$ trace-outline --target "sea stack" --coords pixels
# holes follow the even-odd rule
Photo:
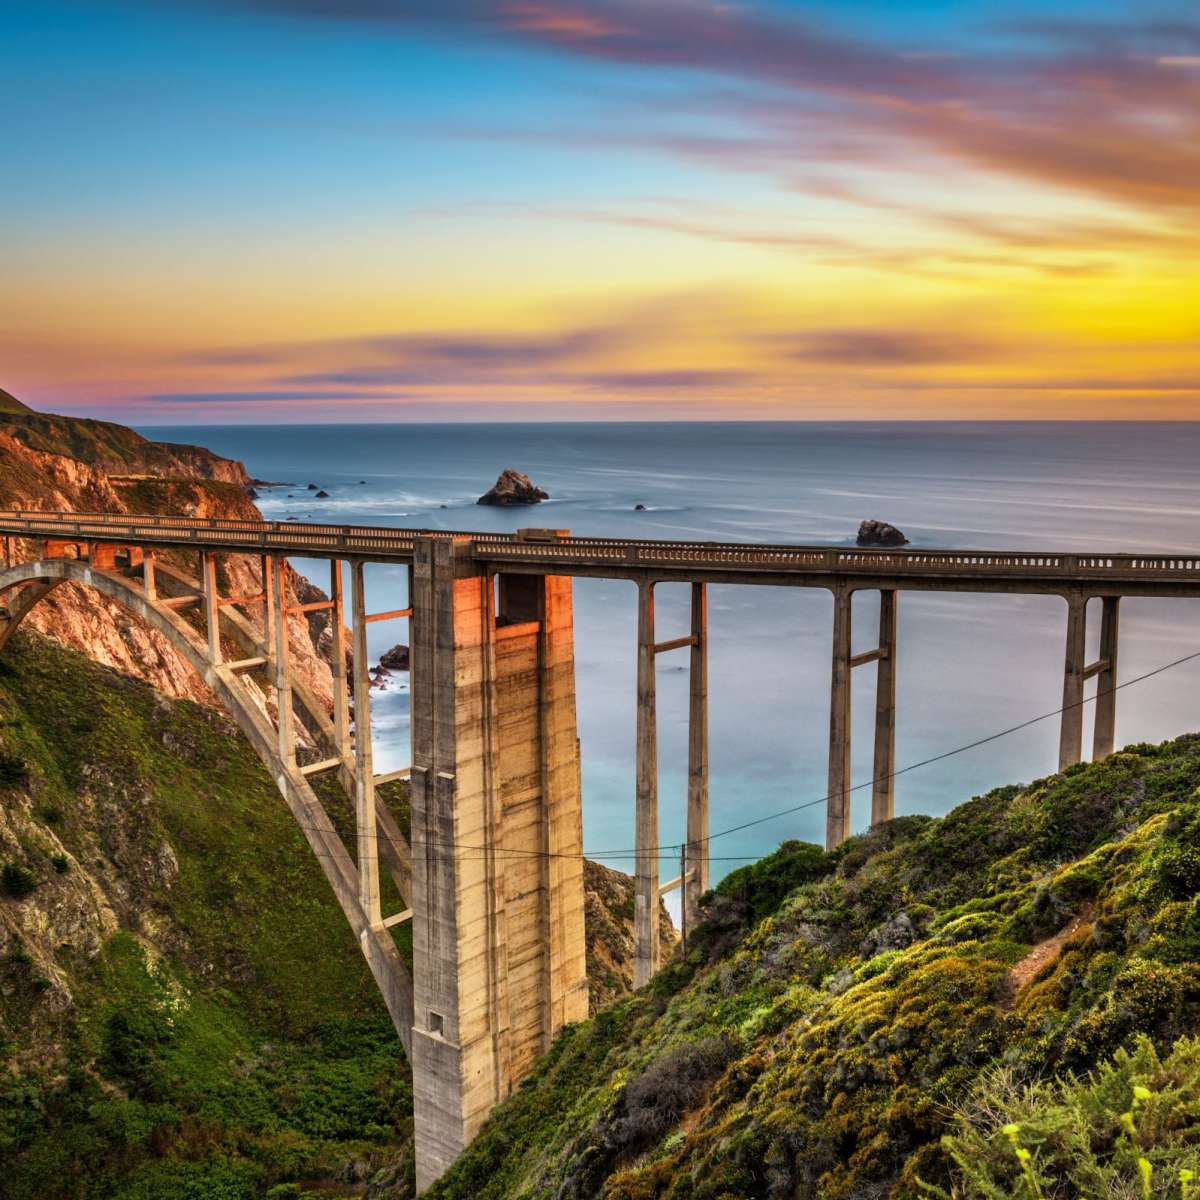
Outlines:
[[[477,500],[477,505],[506,506],[531,505],[549,498],[548,493],[539,487],[532,484],[528,476],[512,469],[505,469],[498,478],[496,484]]]
[[[874,519],[866,519],[860,525],[857,536],[857,545],[864,546],[893,547],[907,545],[909,540],[901,531],[892,524]]]

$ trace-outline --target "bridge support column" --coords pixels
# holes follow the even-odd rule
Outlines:
[[[273,662],[275,651],[275,625],[276,607],[274,598],[276,593],[274,559],[271,555],[260,556],[260,572],[264,597],[263,616],[263,653],[269,662]]]
[[[1068,607],[1064,675],[1063,706],[1060,737],[1059,772],[1081,761],[1082,755],[1083,709],[1085,670],[1087,596],[1079,592],[1070,592],[1066,597]]]
[[[289,667],[288,625],[285,611],[286,591],[285,560],[279,556],[270,560],[271,585],[270,590],[269,621],[273,637],[271,659],[274,675],[278,728],[277,746],[280,759],[288,769],[295,763],[295,737],[293,720],[292,689]]]
[[[709,887],[708,794],[708,754],[707,601],[706,583],[692,583],[691,588],[691,646],[689,680],[689,740],[686,868],[682,896],[685,929],[693,929],[700,919],[699,899]]]
[[[851,686],[852,590],[843,586],[833,589],[834,605],[829,753],[827,799],[826,847],[832,850],[848,836],[850,828],[851,733]]]
[[[872,797],[872,825],[891,820],[894,815],[895,734],[896,632],[897,591],[885,589],[880,592],[879,649],[876,683],[876,710]]]
[[[658,826],[656,703],[654,584],[648,580],[639,580],[638,585],[636,730],[635,861],[635,941],[634,986],[639,989],[649,981],[659,966],[659,910],[660,906]]]
[[[214,665],[222,662],[219,625],[219,600],[216,567],[216,555],[207,551],[202,551],[200,557],[202,597],[209,659]]]
[[[1116,701],[1120,597],[1106,595],[1102,600],[1102,611],[1099,652],[1100,670],[1096,673],[1097,687],[1093,742],[1093,760],[1101,759],[1113,753],[1115,741]]]
[[[364,578],[364,563],[355,560],[351,565],[352,627],[354,670],[355,717],[354,738],[354,791],[357,843],[356,860],[359,878],[359,902],[369,923],[377,927],[382,921],[378,861],[378,843],[370,710],[370,678],[367,667],[368,659]],[[341,604],[340,565],[335,562],[334,567],[339,576],[335,602],[331,614],[335,628],[342,622]],[[341,667],[343,682],[345,669],[343,656]],[[338,639],[335,632],[335,650]]]
[[[330,662],[332,679],[333,705],[333,752],[347,764],[351,756],[349,704],[349,692],[346,663],[346,630],[342,562],[335,559],[330,563],[331,633]]]
[[[144,598],[153,605],[157,601],[156,560],[156,551],[148,546],[144,551],[142,563],[143,587]]]
[[[415,1004],[412,1050],[417,1187],[423,1190],[443,1172],[475,1134],[493,1105],[508,1095],[563,1023],[586,1018],[588,1003],[583,917],[582,832],[575,706],[571,580],[530,575],[502,575],[497,613],[492,580],[471,561],[469,538],[429,536],[416,538],[412,594],[412,891]]]

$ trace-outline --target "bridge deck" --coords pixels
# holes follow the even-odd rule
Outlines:
[[[888,549],[561,536],[510,535],[472,531],[414,530],[387,527],[106,514],[46,513],[0,510],[0,536],[117,541],[219,552],[288,554],[298,556],[410,563],[417,537],[469,538],[471,559],[501,571],[542,574],[754,583],[800,586],[853,585],[955,590],[1060,591],[1081,587],[1123,593],[1200,594],[1200,555],[1103,553],[1085,554],[1039,551],[907,548]]]

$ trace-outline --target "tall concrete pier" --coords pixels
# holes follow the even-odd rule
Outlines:
[[[1200,556],[805,547],[575,538],[556,530],[521,530],[514,536],[263,522],[0,511],[0,649],[37,602],[65,581],[93,588],[124,606],[174,644],[232,713],[267,767],[320,863],[381,991],[413,1069],[417,1182],[422,1189],[443,1172],[563,1027],[588,1013],[583,914],[580,758],[576,731],[572,579],[623,579],[636,587],[636,693],[629,696],[637,750],[629,822],[635,862],[635,982],[643,986],[659,967],[659,897],[679,888],[685,925],[694,923],[709,879],[708,592],[711,584],[827,589],[832,599],[826,841],[835,847],[852,831],[852,684],[860,667],[875,665],[874,733],[870,822],[893,816],[902,591],[985,592],[1060,596],[1065,605],[1059,768],[1065,770],[1083,757],[1086,683],[1096,679],[1093,755],[1107,755],[1116,743],[1120,598],[1200,596]],[[379,776],[373,767],[366,631],[373,621],[407,619],[411,644],[412,767]],[[660,655],[686,652],[689,670],[686,796],[666,798],[686,813],[684,844],[661,845],[656,664]],[[321,705],[289,665],[289,618],[328,609],[333,629],[333,711]],[[300,604],[289,594],[285,565],[288,554],[330,560],[330,599]],[[654,590],[664,582],[690,585],[690,628],[682,638],[657,640]],[[336,775],[354,804],[353,853],[341,839],[309,781],[324,771]],[[374,562],[408,567],[404,607],[368,612],[365,571]],[[249,595],[220,595],[219,555],[242,554],[257,559],[261,590]],[[864,590],[880,597],[877,644],[854,654],[854,600]],[[375,790],[398,776],[411,779],[411,828],[406,832]],[[1088,609],[1099,607],[1099,656],[1086,661]],[[412,972],[400,955],[392,931],[412,922]],[[353,709],[344,651],[354,650]],[[388,879],[402,906],[383,903]],[[342,571],[348,566],[350,601],[347,612]]]
[[[497,1102],[507,1096],[564,1023],[586,1018],[588,1010],[583,904],[580,775],[575,709],[571,580],[550,576],[490,576],[472,564],[468,539],[446,538],[418,545],[413,566],[412,720],[413,726],[412,806],[415,1016],[412,1053],[418,1188],[424,1187],[452,1163]]]

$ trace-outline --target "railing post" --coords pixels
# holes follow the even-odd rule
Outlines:
[[[333,706],[334,754],[348,765],[351,750],[346,655],[346,638],[342,565],[341,560],[333,559],[330,564],[331,630],[331,647],[330,652],[333,689]],[[355,668],[356,674],[359,667],[356,661]]]
[[[691,648],[689,679],[689,730],[687,843],[683,852],[689,869],[682,871],[682,908],[684,928],[699,924],[699,899],[708,889],[709,867],[708,820],[708,701],[707,650],[708,632],[706,583],[699,582],[691,584],[691,635],[694,640]]]
[[[1097,674],[1096,707],[1094,721],[1093,760],[1100,760],[1114,751],[1115,737],[1117,671],[1119,642],[1119,596],[1105,596],[1102,600],[1102,610],[1099,657],[1106,665]]]
[[[891,820],[894,815],[895,721],[895,701],[897,634],[897,590],[884,588],[880,593],[879,648],[881,652],[877,665],[876,690],[876,714],[872,798],[872,825]]]
[[[354,730],[357,861],[359,876],[359,899],[368,920],[373,926],[381,923],[374,776],[370,716],[370,677],[367,666],[368,656],[365,614],[364,565],[360,559],[351,563],[352,631],[354,669],[355,723]]]
[[[1087,596],[1080,592],[1074,591],[1066,594],[1068,608],[1059,758],[1059,772],[1081,761],[1082,753],[1083,706],[1085,668]]]
[[[826,847],[832,850],[848,836],[850,828],[851,728],[851,685],[852,589],[842,582],[833,589],[834,611],[832,646],[831,698],[827,801]]]
[[[201,551],[201,578],[209,660],[215,665],[222,662],[220,638],[218,592],[216,570],[216,555],[209,551]]]
[[[278,753],[285,769],[290,770],[295,766],[295,746],[292,704],[292,692],[289,670],[289,643],[285,604],[286,591],[284,569],[285,559],[275,556],[270,563],[272,582],[271,606],[274,641],[273,665],[278,717]]]
[[[644,578],[638,581],[636,766],[635,893],[635,945],[634,986],[639,989],[648,982],[657,969],[659,958],[659,880],[656,723],[655,632],[653,582]]]

